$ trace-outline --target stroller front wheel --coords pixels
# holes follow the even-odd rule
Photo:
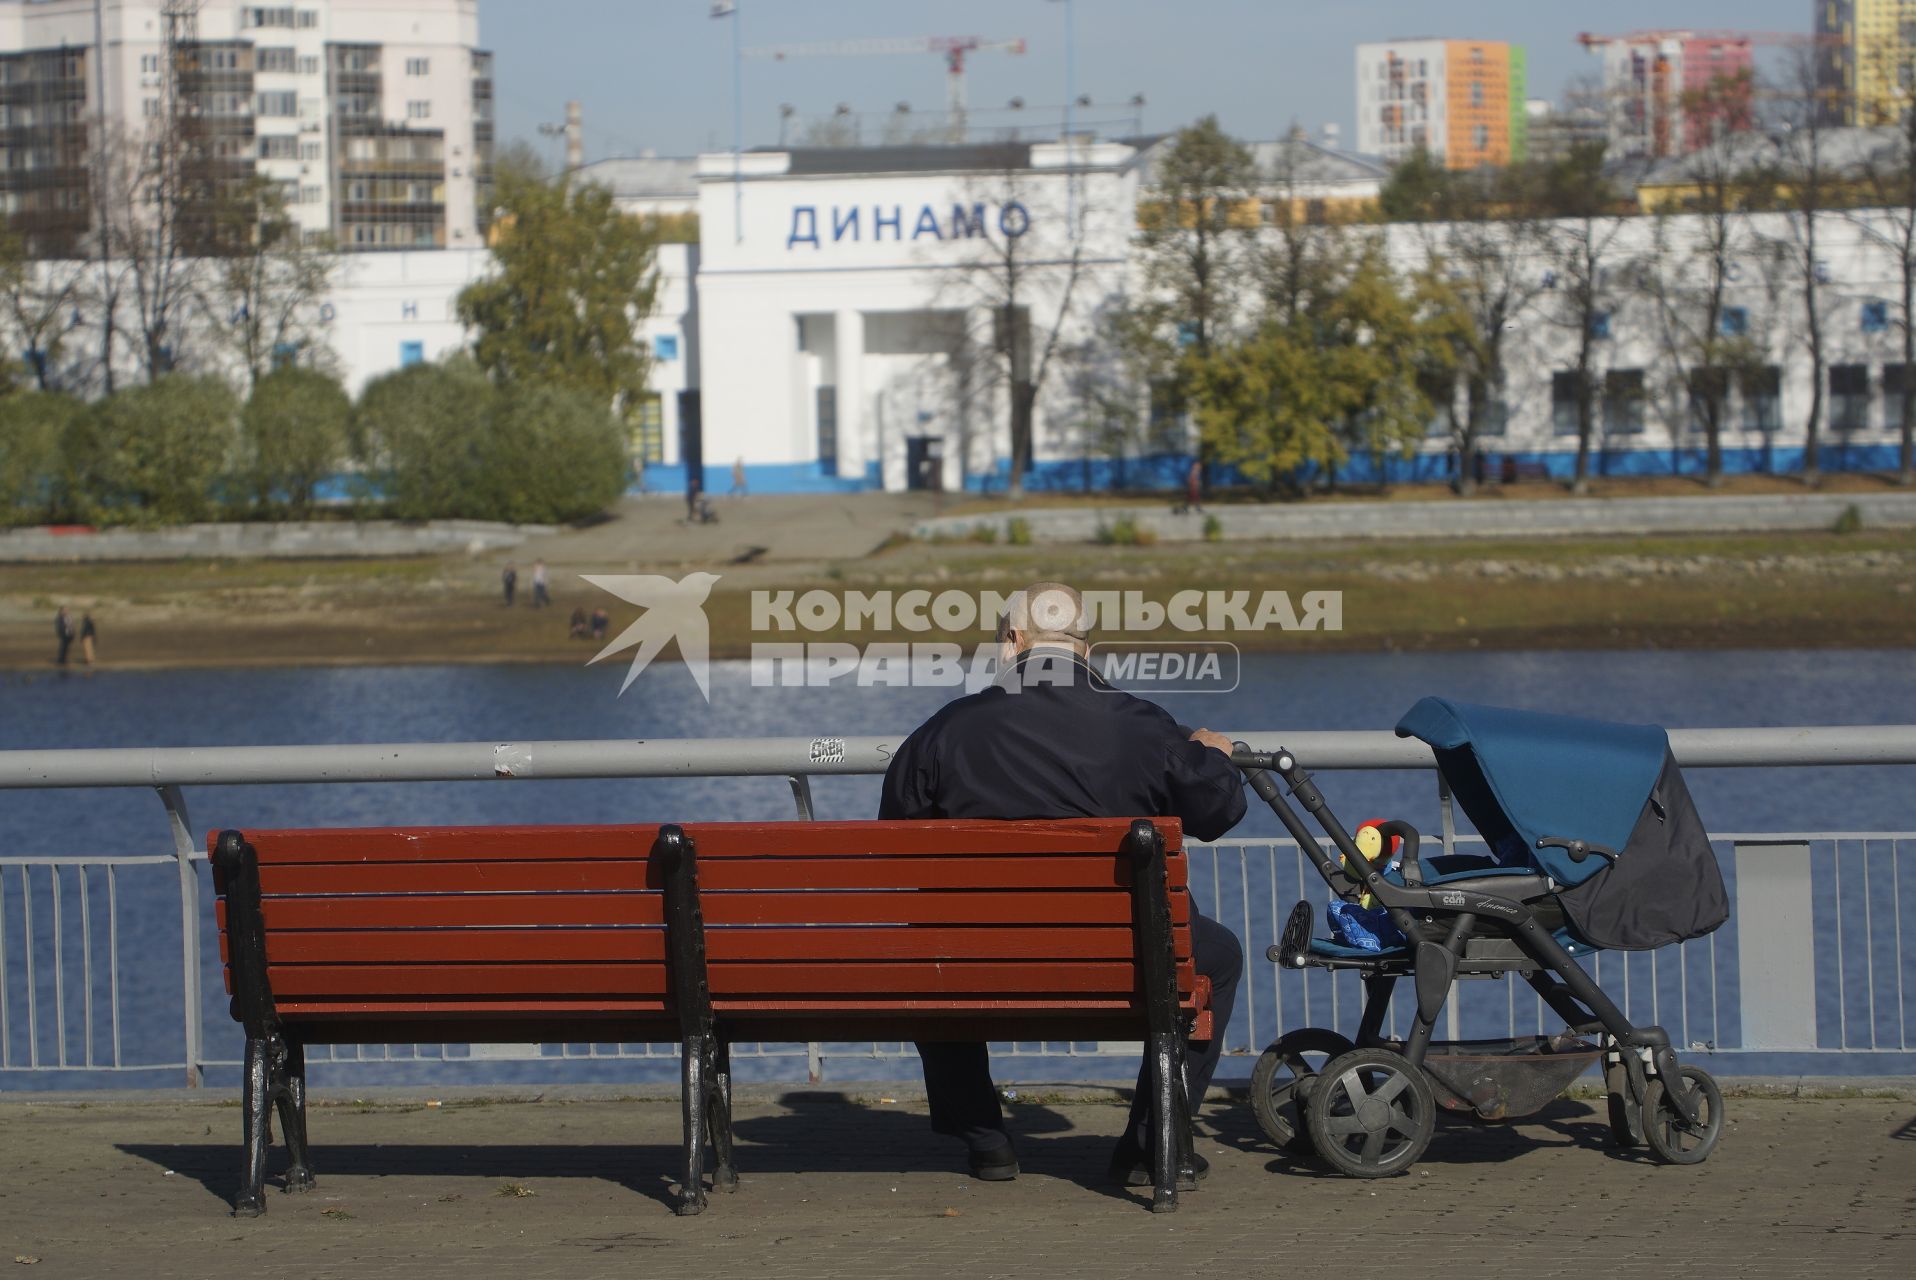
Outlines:
[[[1685,1165],[1700,1163],[1709,1157],[1718,1141],[1722,1129],[1723,1101],[1721,1091],[1711,1075],[1700,1067],[1686,1065],[1679,1070],[1684,1086],[1696,1092],[1700,1120],[1692,1126],[1671,1102],[1663,1078],[1649,1081],[1642,1109],[1643,1136],[1655,1155],[1665,1163]]]
[[[1426,1150],[1434,1129],[1435,1099],[1422,1070],[1391,1050],[1371,1048],[1353,1050],[1326,1063],[1304,1109],[1308,1131],[1319,1155],[1346,1176],[1369,1178],[1392,1176],[1406,1171]]]
[[[1251,1106],[1262,1131],[1280,1149],[1296,1153],[1308,1149],[1310,1142],[1303,1115],[1307,1099],[1318,1078],[1317,1073],[1325,1062],[1352,1051],[1355,1046],[1341,1034],[1325,1028],[1306,1028],[1286,1033],[1266,1049],[1254,1067],[1251,1080]]]

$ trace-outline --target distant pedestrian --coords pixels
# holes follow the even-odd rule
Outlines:
[[[533,606],[536,609],[550,606],[549,583],[547,570],[543,560],[535,560],[532,572]]]
[[[505,607],[512,607],[515,599],[517,580],[517,574],[516,567],[509,562],[502,571],[501,579],[503,594],[503,602]]]
[[[590,619],[590,635],[593,640],[604,640],[609,627],[609,615],[606,609],[602,607],[597,607],[592,612]]]
[[[68,610],[65,606],[60,606],[56,612],[55,627],[58,644],[57,664],[63,667],[67,665],[69,652],[75,637],[75,629]]]
[[[731,496],[743,497],[747,495],[747,477],[743,457],[739,456],[735,460],[731,470]]]
[[[1185,498],[1184,511],[1189,512],[1203,512],[1200,503],[1202,493],[1203,473],[1201,461],[1193,460],[1187,472],[1185,480]]]
[[[588,625],[588,620],[586,612],[580,605],[573,610],[569,620],[569,637],[576,640],[586,638]]]
[[[79,634],[83,664],[89,666],[94,665],[97,639],[97,628],[91,616],[89,612],[83,616]]]
[[[696,468],[688,468],[685,496],[687,512],[686,519],[688,523],[698,523],[700,512],[700,498],[702,487],[702,481]]]

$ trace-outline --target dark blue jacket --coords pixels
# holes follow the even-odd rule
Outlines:
[[[993,686],[949,703],[904,740],[886,772],[880,819],[1027,819],[1177,816],[1190,837],[1208,840],[1221,837],[1243,818],[1246,806],[1242,775],[1222,752],[1189,740],[1189,731],[1157,705],[1113,688],[1080,658],[1063,649],[1041,648],[1030,651]]]

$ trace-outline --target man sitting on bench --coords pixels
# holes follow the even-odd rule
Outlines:
[[[1058,582],[1039,582],[1014,595],[998,629],[1001,671],[994,686],[949,703],[903,742],[885,774],[880,819],[1059,819],[1085,817],[1177,816],[1188,836],[1209,841],[1227,833],[1246,813],[1242,776],[1230,762],[1231,742],[1209,729],[1187,730],[1157,705],[1116,690],[1095,673],[1087,660],[1087,625],[1079,592]],[[965,1140],[974,1177],[1009,1181],[1019,1170],[982,1043],[920,1042],[933,1130]],[[1194,965],[1212,986],[1213,1039],[1190,1044],[1186,1083],[1194,1116],[1217,1066],[1242,967],[1242,949],[1231,930],[1192,911]],[[1125,1133],[1111,1159],[1110,1176],[1127,1185],[1150,1185],[1150,1065],[1146,1059]]]

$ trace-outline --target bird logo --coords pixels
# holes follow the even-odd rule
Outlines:
[[[583,580],[643,609],[641,615],[588,662],[589,666],[635,645],[637,649],[619,692],[621,696],[670,640],[677,640],[681,656],[706,700],[709,704],[709,625],[703,606],[720,575],[696,571],[677,581],[660,575],[582,575]]]

